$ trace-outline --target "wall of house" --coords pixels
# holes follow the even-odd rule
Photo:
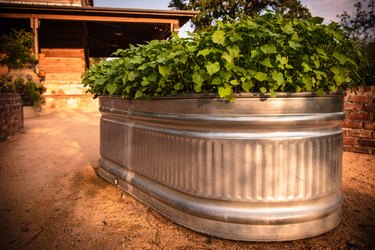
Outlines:
[[[20,97],[18,93],[0,93],[0,140],[4,140],[10,135],[21,132],[23,125],[24,120],[23,115],[23,111]]]
[[[349,151],[362,153],[375,154],[375,86],[369,86],[357,89],[352,91],[348,91],[345,100],[345,109],[346,117],[343,124],[344,144],[344,150]]]
[[[86,89],[81,82],[82,82],[82,76],[85,71],[84,50],[82,49],[42,49],[39,55],[39,68],[40,72],[45,71],[45,79],[43,84],[47,89],[45,94],[43,95],[47,106],[52,108],[81,107],[98,107],[97,100],[92,100],[92,95],[86,94]]]

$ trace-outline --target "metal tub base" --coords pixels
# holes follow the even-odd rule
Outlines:
[[[100,97],[101,121],[99,175],[175,222],[198,232],[228,239],[251,241],[279,241],[300,239],[322,234],[336,227],[341,221],[342,197],[341,193],[342,141],[341,122],[343,118],[343,95],[320,97],[301,94],[261,100],[258,96],[241,96],[233,103],[227,103],[217,99],[203,96],[176,98],[160,98],[150,101],[130,101],[114,97]]]

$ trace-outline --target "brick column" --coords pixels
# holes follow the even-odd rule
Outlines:
[[[23,125],[24,121],[23,114],[23,110],[20,97],[18,93],[0,93],[0,140],[4,140],[10,135],[21,132]]]
[[[374,127],[375,119],[375,86],[366,86],[368,87],[359,88],[355,90],[348,91],[345,100],[345,105],[344,105],[346,116],[343,126],[344,142],[344,150],[361,153],[375,154],[375,125]]]

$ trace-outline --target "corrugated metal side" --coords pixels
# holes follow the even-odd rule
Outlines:
[[[103,114],[101,118],[100,125],[100,153],[102,157],[109,159],[125,167],[126,165],[127,151],[126,151],[128,143],[126,119],[121,118],[113,116],[105,115]]]
[[[133,142],[131,146],[133,148],[132,161],[129,168],[149,178],[168,186],[190,194],[209,198],[238,201],[273,201],[304,200],[311,199],[333,193],[338,191],[340,187],[340,145],[342,138],[340,133],[328,136],[320,137],[284,140],[215,140],[180,136],[152,131],[137,127],[133,132]]]

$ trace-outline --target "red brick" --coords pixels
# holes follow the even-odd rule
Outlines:
[[[375,128],[375,123],[373,122],[365,122],[363,126],[364,129],[369,130],[374,130]]]
[[[347,115],[347,118],[353,120],[372,120],[373,118],[373,114],[367,113],[352,112]]]
[[[342,125],[343,128],[347,128],[358,129],[362,128],[362,122],[358,121],[345,120]]]
[[[375,104],[368,104],[364,106],[364,110],[368,112],[375,112]]]
[[[375,88],[374,84],[373,86],[369,85],[371,86],[367,86],[363,87],[364,86],[359,87],[355,87],[350,90],[347,92],[348,94],[351,93],[356,93],[354,94],[361,93],[375,93]]]
[[[348,131],[344,131],[344,136],[351,137],[370,138],[372,138],[373,134],[373,131],[367,130],[346,130]]]
[[[357,144],[357,138],[349,137],[344,137],[343,140],[343,144],[346,145],[353,145]]]
[[[352,95],[350,98],[351,101],[358,103],[368,103],[372,102],[373,98],[372,96],[356,95]]]
[[[361,104],[354,103],[350,103],[346,102],[344,106],[344,110],[347,111],[359,111],[363,109]]]
[[[369,154],[373,154],[375,151],[373,148],[364,147],[360,146],[345,146],[342,148],[346,151],[354,152],[358,153]]]
[[[368,139],[362,138],[364,139],[358,139],[358,144],[362,146],[375,148],[375,139]]]
[[[375,86],[368,86],[364,87],[362,91],[366,93],[375,94]]]

